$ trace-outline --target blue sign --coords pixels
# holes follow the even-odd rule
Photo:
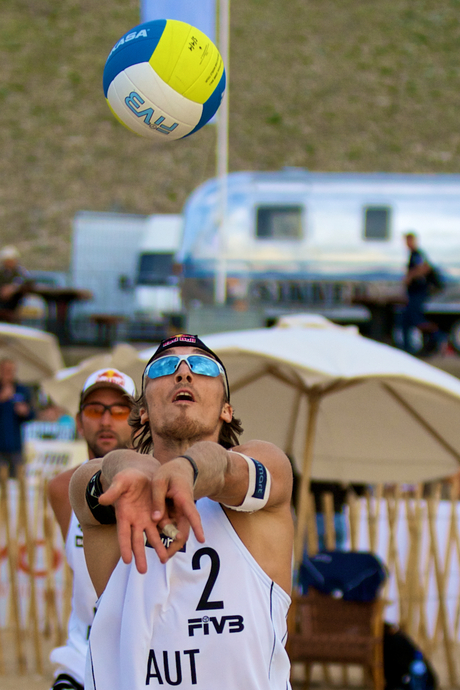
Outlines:
[[[199,29],[211,39],[215,44],[216,24],[216,0],[168,0],[160,2],[159,0],[141,0],[141,23],[161,19],[173,19],[183,21],[192,25]]]

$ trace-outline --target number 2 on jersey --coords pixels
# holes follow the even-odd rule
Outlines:
[[[204,547],[195,552],[192,558],[192,566],[193,570],[197,570],[201,569],[201,560],[203,556],[208,556],[211,561],[211,566],[209,575],[196,609],[198,611],[214,609],[223,609],[224,605],[223,601],[209,601],[210,595],[216,581],[220,568],[220,561],[218,553],[213,549],[208,547]]]

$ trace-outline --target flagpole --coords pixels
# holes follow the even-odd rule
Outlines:
[[[218,254],[215,280],[214,299],[216,304],[225,304],[227,295],[226,290],[227,279],[226,254],[226,239],[225,235],[228,197],[228,138],[229,116],[229,50],[230,0],[219,0],[219,48],[224,64],[226,72],[226,87],[221,105],[218,112],[217,133],[217,172],[219,188],[219,199]]]

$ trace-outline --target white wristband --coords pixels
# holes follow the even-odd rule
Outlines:
[[[247,493],[241,505],[235,506],[223,504],[227,508],[237,511],[246,512],[254,512],[263,508],[266,504],[270,495],[271,483],[271,475],[267,468],[260,462],[241,453],[237,453],[247,461],[249,472],[249,480]]]

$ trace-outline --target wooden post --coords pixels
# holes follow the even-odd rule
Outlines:
[[[47,574],[46,576],[45,593],[46,605],[48,614],[47,617],[51,628],[54,623],[56,646],[61,646],[65,640],[64,630],[59,616],[57,604],[57,598],[55,582],[54,553],[55,527],[55,520],[50,513],[50,508],[47,496],[47,482],[45,481],[43,488],[42,498],[43,502],[43,530],[45,545],[46,567]]]
[[[40,633],[39,629],[35,577],[35,543],[33,538],[31,538],[29,524],[27,506],[27,493],[24,469],[21,465],[18,469],[19,495],[19,520],[22,525],[26,542],[26,546],[29,574],[29,587],[30,617],[32,626],[33,644],[35,656],[35,666],[37,673],[43,674],[43,668]]]
[[[387,510],[389,535],[387,555],[387,566],[390,573],[393,567],[398,594],[399,614],[399,619],[403,628],[406,624],[407,618],[407,610],[405,594],[406,582],[402,572],[397,546],[397,533],[398,521],[401,504],[401,492],[399,486],[395,486],[394,490],[388,490],[386,494]],[[386,586],[387,591],[389,587],[389,581]]]
[[[324,492],[321,497],[325,531],[324,540],[325,546],[327,550],[333,550],[336,546],[336,536],[334,518],[334,507],[333,494],[330,492]]]
[[[0,675],[5,675],[5,667],[3,650],[4,646],[4,640],[1,628],[0,629]],[[0,485],[0,536],[2,533],[2,524],[5,530],[4,520],[3,517],[4,517],[3,500],[3,491]],[[5,531],[5,545],[7,542],[7,536]]]
[[[445,593],[447,582],[447,576],[449,571],[454,543],[455,535],[456,509],[455,504],[451,502],[451,514],[449,524],[449,529],[445,530],[446,540],[446,546],[444,552],[444,564],[440,563],[440,574],[442,585],[442,589]],[[438,606],[438,611],[432,637],[430,641],[430,650],[436,646],[436,642],[439,636],[442,632],[442,625],[441,620],[440,609]],[[441,493],[441,486],[439,483],[433,492],[433,504],[435,520],[439,512],[439,504]],[[433,544],[430,539],[430,545],[425,584],[427,590],[429,579],[429,574],[431,562],[437,556]]]
[[[17,547],[16,542],[11,539],[9,499],[8,494],[8,470],[6,466],[0,466],[0,473],[1,502],[2,520],[5,526],[7,555],[9,572],[11,596],[10,600],[14,638],[15,639],[16,655],[20,675],[26,674],[26,658],[23,643],[23,637],[21,629],[20,611],[18,587],[17,574]]]
[[[459,500],[459,488],[458,475],[456,475],[456,480],[453,484],[452,491],[452,500],[455,513],[455,516],[453,520],[453,536],[457,560],[457,564],[460,565],[460,536],[457,521],[457,508]],[[460,623],[460,597],[458,597],[454,622],[454,640],[458,639]]]
[[[70,616],[71,610],[72,596],[73,576],[73,572],[66,560],[64,560],[64,591],[63,596],[64,598],[62,608],[62,614],[63,628],[66,629],[68,621]]]
[[[366,491],[366,498],[368,509],[368,521],[369,539],[370,551],[375,553],[377,548],[377,543],[378,527],[380,512],[380,507],[382,495],[382,485],[376,485],[374,489],[375,493],[374,499],[371,495],[370,490]]]
[[[358,550],[359,544],[360,511],[360,503],[353,491],[349,491],[347,497],[347,501],[349,521],[349,529],[351,550],[354,551]]]
[[[316,509],[314,497],[312,493],[308,493],[308,500],[306,505],[307,511],[307,544],[308,554],[311,556],[315,555],[319,549],[316,515]]]
[[[312,394],[309,398],[309,408],[307,434],[300,483],[297,509],[296,513],[297,521],[294,545],[294,560],[296,568],[300,564],[302,557],[304,545],[308,498],[315,439],[317,419],[319,411],[320,398]]]
[[[422,528],[420,503],[421,491],[418,486],[416,497],[412,501],[409,496],[406,496],[406,512],[409,534],[409,551],[406,566],[406,576],[408,607],[407,630],[408,634],[415,636],[416,632],[416,623],[415,619],[418,607],[420,603],[420,570],[421,548],[421,526]]]
[[[429,497],[427,501],[429,530],[433,554],[433,560],[439,600],[439,612],[444,641],[449,680],[452,687],[457,686],[456,672],[452,649],[452,641],[449,629],[448,619],[445,598],[445,591],[437,544],[437,539],[435,521],[435,515],[436,515],[433,498]]]

